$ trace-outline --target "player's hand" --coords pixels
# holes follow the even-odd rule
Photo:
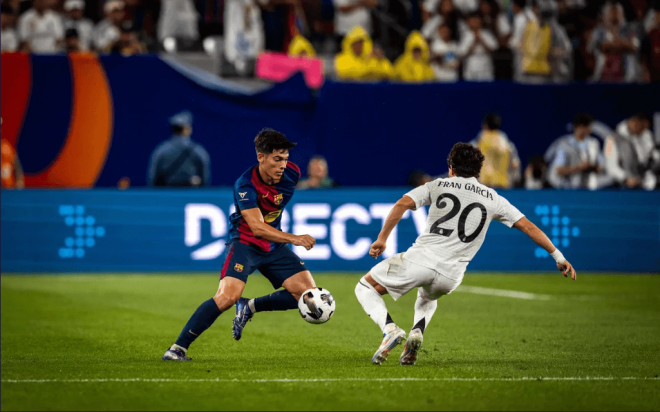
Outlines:
[[[570,274],[572,280],[576,280],[576,272],[575,270],[570,263],[566,260],[561,266],[558,262],[557,267],[564,275],[566,278]]]
[[[304,234],[306,235],[302,235],[296,236],[295,240],[294,240],[292,245],[305,247],[308,250],[312,249],[317,241],[312,237],[311,236]]]
[[[591,170],[593,166],[587,161],[582,161],[577,167],[579,172],[586,172],[591,171]]]
[[[628,177],[625,181],[625,183],[626,187],[631,188],[636,188],[642,185],[642,180],[638,177]]]
[[[370,255],[371,256],[375,259],[379,256],[385,251],[386,247],[386,242],[381,240],[376,240],[371,246],[369,253]]]

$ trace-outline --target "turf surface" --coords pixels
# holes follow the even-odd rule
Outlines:
[[[225,313],[191,348],[192,363],[164,362],[159,359],[197,306],[215,292],[217,277],[208,275],[72,276],[1,276],[1,410],[240,410],[393,410],[476,410],[660,410],[660,276],[581,275],[576,283],[557,275],[481,275],[468,273],[464,282],[470,292],[459,290],[439,301],[438,309],[426,333],[422,352],[415,367],[398,366],[399,347],[382,367],[370,365],[370,358],[380,342],[380,330],[363,312],[353,293],[359,275],[315,274],[317,284],[332,291],[338,306],[333,319],[325,325],[305,324],[296,311],[258,314],[247,326],[240,343],[231,338],[232,313]],[[385,298],[393,318],[404,330],[412,327],[414,293],[394,302]],[[546,299],[525,299],[476,293],[491,293],[475,287],[511,290],[543,295]],[[273,291],[265,279],[257,275],[251,277],[244,296],[262,295]]]

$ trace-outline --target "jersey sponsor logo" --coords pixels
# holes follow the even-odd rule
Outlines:
[[[240,199],[241,201],[245,200],[249,200],[244,197],[247,195],[247,192],[239,192]]]
[[[274,198],[274,203],[277,205],[281,204],[283,200],[283,194],[276,194]]]
[[[268,223],[271,223],[277,219],[280,215],[282,211],[281,210],[277,210],[269,213],[264,217],[264,221]]]
[[[244,267],[244,266],[238,263],[236,263],[234,267],[234,270],[239,273],[243,271]]]

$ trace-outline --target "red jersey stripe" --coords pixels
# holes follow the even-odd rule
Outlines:
[[[221,279],[225,277],[227,269],[228,269],[229,263],[232,257],[233,253],[233,245],[232,247],[228,254],[225,262],[222,269],[221,274]]]

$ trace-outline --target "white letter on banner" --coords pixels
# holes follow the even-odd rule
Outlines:
[[[216,206],[212,204],[187,204],[185,207],[185,236],[184,241],[186,246],[195,246],[201,242],[201,221],[205,219],[209,220],[211,225],[211,234],[215,239],[227,235],[227,224],[226,217],[222,211]],[[191,253],[192,260],[208,260],[216,258],[221,255],[225,247],[223,238],[196,250]]]
[[[294,221],[293,230],[293,234],[298,235],[307,234],[313,237],[317,240],[317,244],[309,251],[300,246],[294,246],[293,251],[302,258],[316,260],[328,260],[331,256],[331,250],[329,245],[318,244],[318,241],[327,237],[327,228],[326,224],[307,224],[307,219],[328,219],[331,214],[331,209],[329,204],[322,203],[316,204],[304,204],[300,203],[294,205],[293,210]]]
[[[370,208],[371,217],[382,220],[381,229],[384,225],[385,221],[394,204],[372,204]],[[397,240],[398,232],[396,225],[391,232],[386,244],[386,249],[382,256],[387,259],[397,253],[398,244]],[[410,214],[410,210],[403,213],[402,219],[407,218]]]
[[[350,260],[356,260],[362,258],[368,253],[372,241],[368,238],[364,237],[360,238],[352,245],[347,243],[346,236],[346,221],[352,219],[361,224],[371,224],[371,217],[365,208],[358,204],[349,203],[341,206],[333,212],[333,219],[331,225],[331,240],[332,248],[337,255],[343,259]]]
[[[290,216],[287,210],[285,209],[282,214],[281,224],[281,228],[282,232],[289,232],[290,222]]]

